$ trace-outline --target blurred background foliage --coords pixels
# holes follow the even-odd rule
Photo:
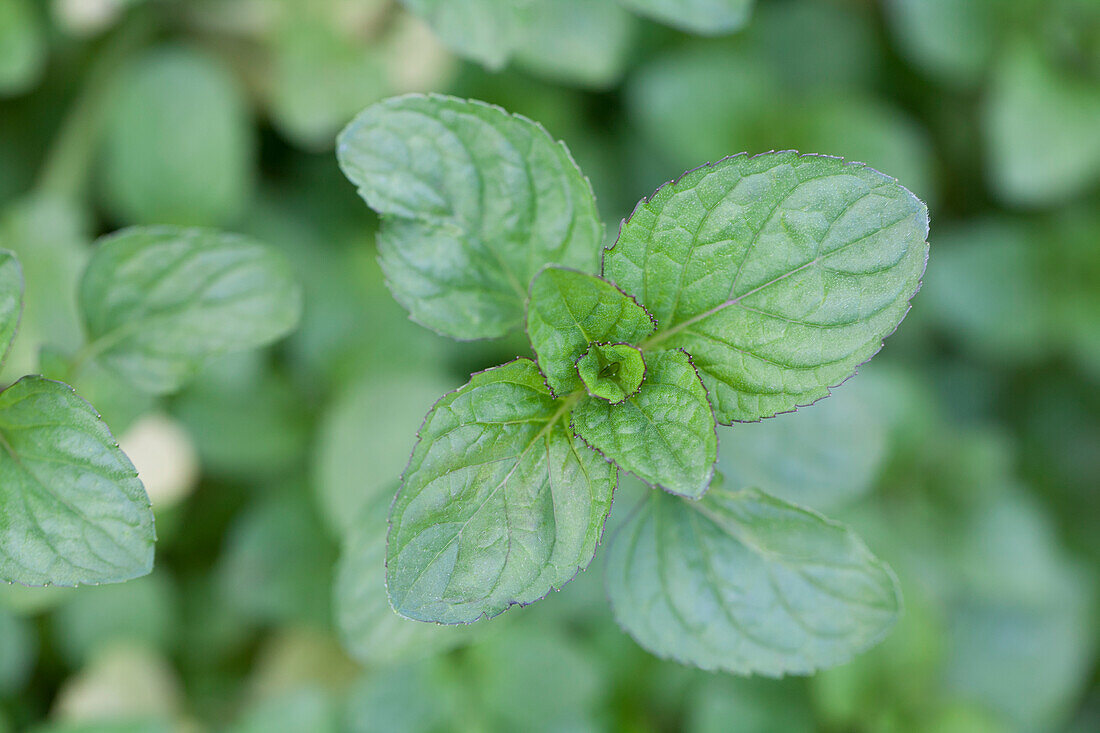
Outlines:
[[[0,246],[16,251],[27,273],[23,331],[2,377],[52,371],[79,338],[74,285],[95,235],[132,224],[167,223],[223,227],[263,238],[291,257],[307,291],[301,330],[268,352],[223,359],[179,396],[154,402],[103,373],[87,371],[76,386],[98,407],[140,469],[156,510],[159,538],[155,573],[124,585],[71,590],[0,587],[0,731],[74,732],[249,731],[627,731],[810,731],[980,733],[1100,730],[1097,579],[1100,541],[1100,3],[1095,0],[766,0],[725,3],[725,19],[692,15],[708,3],[649,0],[537,0],[523,23],[486,0],[0,0]],[[382,583],[386,508],[423,415],[436,397],[478,370],[528,351],[521,337],[455,345],[411,324],[386,290],[374,258],[375,218],[336,169],[333,136],[363,105],[408,91],[438,91],[485,99],[537,120],[568,144],[596,189],[610,240],[639,198],[684,170],[735,152],[793,148],[858,159],[897,177],[932,206],[932,250],[925,285],[904,325],[873,364],[813,410],[720,430],[724,482],[752,485],[848,521],[897,570],[907,611],[888,641],[846,666],[806,679],[746,679],[704,673],[649,657],[614,625],[604,600],[600,562],[542,603],[464,630],[413,624],[391,614]],[[628,478],[620,489],[608,532],[645,491]]]

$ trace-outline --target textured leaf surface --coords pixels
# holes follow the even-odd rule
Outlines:
[[[892,572],[848,529],[809,511],[752,490],[731,492],[715,487],[700,501],[692,502],[655,492],[613,539],[607,566],[608,593],[618,622],[643,646],[656,654],[712,670],[719,669],[742,674],[803,674],[842,663],[882,639],[896,619],[901,601]]]
[[[297,324],[301,309],[301,292],[285,259],[272,249],[243,237],[206,230],[155,227],[129,229],[101,240],[82,280],[79,297],[91,345],[89,350],[103,364],[147,391],[162,393],[176,390],[212,356],[262,346],[283,336]]]
[[[577,362],[577,371],[589,395],[603,399],[612,404],[620,403],[637,392],[645,376],[645,364],[640,350],[636,347],[626,344],[597,344],[592,345],[589,349]]]
[[[927,257],[928,216],[926,206],[893,179],[864,166],[834,158],[787,152],[751,156],[739,155],[691,171],[639,204],[605,257],[604,274],[638,299],[656,318],[659,330],[641,345],[650,349],[682,348],[690,354],[710,394],[719,423],[766,418],[822,398],[880,349],[884,338],[896,329],[918,287]]]
[[[0,579],[28,585],[73,585],[124,581],[148,573],[152,568],[154,531],[149,501],[133,467],[93,408],[67,385],[29,375],[0,394]]]
[[[717,441],[714,418],[704,387],[688,356],[681,351],[663,351],[646,355],[646,377],[637,394],[621,404],[614,405],[598,398],[586,397],[573,409],[572,425],[578,436],[623,469],[630,471],[648,483],[673,493],[695,498],[703,495],[709,485],[717,455]]]
[[[660,22],[682,30],[703,35],[717,35],[738,30],[748,22],[754,0],[618,0],[626,7]]]
[[[566,421],[569,401],[554,401],[533,361],[523,359],[474,375],[468,384],[443,398],[428,415],[392,509],[387,555],[387,585],[393,609],[411,619],[463,624],[500,613],[511,605],[530,603],[560,587],[590,562],[607,516],[616,479],[615,469],[571,434]]]
[[[24,284],[22,270],[18,260],[12,253],[0,250],[0,366],[1,368],[17,332],[22,311],[23,288]]]
[[[446,335],[461,339],[497,337],[521,324],[530,281],[541,267],[551,262],[593,272],[603,232],[592,191],[563,144],[554,142],[541,126],[488,104],[440,96],[409,95],[388,100],[365,109],[340,135],[337,151],[341,166],[367,203],[385,218],[379,238],[380,261],[394,295],[415,320]]]
[[[386,518],[391,502],[389,496],[377,497],[366,507],[346,533],[334,588],[334,612],[343,645],[356,660],[365,665],[383,664],[429,656],[447,650],[469,639],[470,633],[463,627],[456,628],[416,622],[397,615],[390,606],[387,596],[385,577],[386,543]]]
[[[540,368],[546,376],[548,385],[555,395],[564,396],[582,387],[576,366],[578,360],[593,342],[618,342],[634,344],[653,332],[655,324],[645,309],[610,283],[594,276],[560,267],[547,267],[532,281],[527,317],[527,331]]]

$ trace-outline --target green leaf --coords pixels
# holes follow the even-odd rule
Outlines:
[[[681,348],[690,354],[708,390],[720,423],[755,420],[809,404],[826,395],[881,349],[883,339],[897,328],[918,288],[927,257],[927,207],[893,179],[864,166],[835,158],[786,152],[754,156],[739,155],[693,170],[640,203],[622,229],[617,244],[605,253],[604,274],[638,299],[658,321],[658,331],[640,345],[646,350]]]
[[[541,267],[550,262],[594,272],[603,231],[591,189],[563,144],[557,143],[537,124],[487,104],[437,95],[408,95],[387,100],[364,110],[339,136],[337,152],[341,167],[363,197],[384,219],[379,239],[380,261],[392,292],[417,322],[451,337],[462,339],[498,337],[522,323],[529,283]]]
[[[48,49],[38,11],[30,0],[0,0],[0,97],[19,93],[25,90],[37,80],[46,61]]]
[[[420,623],[398,616],[391,607],[387,598],[385,576],[386,542],[386,518],[391,501],[389,497],[374,497],[346,534],[334,588],[334,607],[336,623],[344,646],[355,659],[365,665],[380,665],[404,660],[408,661],[446,651],[468,640],[471,634],[463,627],[452,627]]]
[[[287,334],[297,323],[302,306],[300,289],[284,257],[264,245],[243,237],[207,230],[154,227],[129,229],[101,240],[81,282],[79,300],[91,342],[84,353],[131,381],[136,387],[159,394],[177,390],[213,356],[263,346]]]
[[[127,224],[164,224],[218,226],[235,218],[246,205],[252,186],[253,143],[245,99],[231,74],[216,59],[186,47],[158,47],[133,60],[119,81],[119,92],[106,121],[102,167],[103,200],[116,217]]]
[[[613,342],[636,343],[654,331],[655,323],[646,310],[612,284],[595,276],[559,267],[546,267],[531,283],[526,325],[528,334],[540,368],[546,376],[548,385],[555,395],[564,396],[583,387],[576,366],[579,359],[594,342]]]
[[[694,498],[702,496],[709,486],[717,456],[717,439],[713,414],[704,387],[688,356],[679,350],[646,354],[646,378],[637,394],[621,404],[611,404],[604,400],[592,397],[583,398],[572,412],[572,426],[578,436],[621,468],[630,471],[647,483],[673,493]]]
[[[616,479],[615,469],[573,436],[565,422],[571,402],[553,400],[534,361],[519,359],[473,376],[468,384],[444,397],[428,415],[392,509],[387,556],[387,585],[393,609],[408,618],[445,623],[466,623],[499,614],[513,604],[528,604],[561,587],[590,562],[607,516]]]
[[[970,86],[979,81],[993,54],[999,34],[998,12],[1004,13],[1003,3],[996,0],[889,0],[884,4],[889,28],[896,37],[898,48],[902,54],[932,76],[957,86]]]
[[[711,670],[772,675],[803,674],[842,663],[881,640],[896,621],[901,601],[893,574],[850,530],[813,512],[751,490],[731,492],[716,487],[696,503],[655,492],[614,538],[608,557],[607,578],[609,596],[618,622],[644,647],[658,655]]]
[[[15,255],[10,252],[0,250],[0,367],[2,367],[16,335],[22,313],[24,284],[21,265]]]
[[[743,27],[748,21],[754,0],[618,0],[626,7],[660,22],[687,32],[703,35],[717,35],[733,32]]]
[[[1095,124],[1100,115],[1100,83],[1056,67],[1037,49],[1025,44],[1018,44],[1007,49],[994,68],[991,86],[985,99],[984,116],[988,179],[995,192],[1009,204],[1033,207],[1057,204],[1089,187],[1100,178],[1100,125]]]
[[[604,344],[596,343],[577,361],[577,371],[589,395],[606,401],[613,405],[618,404],[632,396],[639,390],[645,375],[645,364],[640,350],[636,347],[626,344]]]
[[[0,528],[0,579],[28,585],[70,585],[118,582],[147,574],[152,569],[154,536],[153,517],[147,496],[135,470],[93,408],[74,393],[68,385],[29,375],[0,393],[0,503],[5,518]]]

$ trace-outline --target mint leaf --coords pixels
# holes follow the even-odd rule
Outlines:
[[[714,418],[705,390],[688,356],[681,351],[664,351],[646,354],[646,379],[635,396],[618,405],[593,397],[583,398],[573,411],[572,425],[578,436],[623,469],[630,471],[646,482],[670,492],[694,498],[701,497],[709,485],[717,455],[717,441]]]
[[[219,226],[239,215],[247,203],[252,187],[253,144],[246,99],[230,72],[217,58],[184,46],[160,46],[134,59],[123,72],[106,119],[102,157],[102,193],[105,204],[118,219],[127,224],[161,224]]]
[[[604,344],[596,343],[577,361],[577,371],[589,395],[606,401],[613,405],[620,403],[635,394],[640,387],[645,375],[645,364],[640,350],[628,344]]]
[[[577,372],[577,361],[594,342],[616,342],[635,343],[654,331],[655,323],[644,308],[613,285],[597,277],[572,270],[551,266],[541,271],[531,284],[526,326],[540,368],[546,376],[548,385],[555,395],[564,396],[583,387]]]
[[[522,323],[529,283],[540,268],[550,262],[593,272],[603,231],[591,189],[563,144],[557,143],[537,124],[487,104],[437,95],[410,95],[390,99],[367,108],[340,134],[337,151],[341,167],[369,205],[384,217],[379,239],[380,261],[394,296],[419,323],[457,339],[497,338]]]
[[[154,535],[153,518],[147,496],[135,470],[93,408],[65,384],[30,375],[0,393],[0,502],[5,518],[0,528],[0,579],[28,585],[70,585],[118,582],[147,574],[152,568]]]
[[[17,332],[23,307],[22,302],[24,285],[22,269],[18,260],[11,252],[0,250],[0,367],[2,367]]]
[[[444,623],[466,623],[497,615],[511,605],[531,603],[567,582],[590,562],[607,516],[616,479],[616,470],[572,435],[565,422],[571,402],[553,400],[534,361],[519,359],[473,376],[468,384],[444,397],[428,415],[391,511],[387,558],[387,584],[392,608],[407,618]]]
[[[365,665],[378,665],[428,656],[445,651],[466,641],[470,635],[465,629],[420,623],[398,616],[391,607],[387,598],[385,571],[386,549],[386,517],[391,503],[390,496],[373,498],[346,533],[334,587],[334,615],[343,645],[355,659]]]
[[[644,647],[654,653],[711,670],[720,669],[741,674],[803,674],[842,663],[884,638],[899,613],[899,592],[893,574],[850,530],[813,512],[751,490],[732,492],[716,487],[696,503],[654,492],[615,537],[610,549],[607,568],[608,592],[617,621]]]
[[[658,321],[658,331],[641,344],[644,350],[682,348],[690,354],[708,390],[719,422],[752,421],[819,400],[874,355],[903,318],[919,285],[927,255],[927,210],[921,202],[893,179],[860,164],[788,151],[755,156],[739,155],[693,170],[640,203],[623,227],[617,243],[605,253],[604,274],[640,301]]]
[[[84,352],[86,358],[93,358],[146,391],[163,394],[178,389],[213,356],[263,346],[290,332],[297,322],[301,311],[301,292],[285,259],[269,247],[240,236],[207,230],[152,227],[129,229],[101,239],[81,282],[79,301],[91,342]]]
[[[739,29],[747,23],[755,0],[618,0],[626,7],[660,22],[684,31],[705,35],[717,35],[731,32]]]
[[[528,3],[516,3],[509,0],[399,0],[409,11],[419,16],[438,34],[445,45],[460,55],[477,61],[492,70],[502,69],[514,51],[517,39],[523,30],[522,7]]]

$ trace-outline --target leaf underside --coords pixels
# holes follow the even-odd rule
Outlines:
[[[578,436],[621,468],[630,471],[649,484],[673,493],[695,498],[703,495],[710,483],[717,455],[717,441],[714,417],[704,388],[688,356],[680,351],[662,351],[646,355],[646,377],[637,394],[616,406],[595,397],[585,397],[573,410],[572,425]]]
[[[708,390],[719,423],[756,420],[814,402],[842,382],[881,348],[882,340],[897,328],[918,288],[927,258],[927,207],[893,179],[862,165],[829,157],[783,152],[755,156],[737,155],[689,172],[639,204],[622,228],[618,242],[605,253],[604,274],[645,306],[658,322],[658,331],[642,344],[649,349],[681,348],[690,354]]]
[[[571,433],[566,422],[567,402],[552,398],[533,360],[520,359],[475,375],[468,384],[444,397],[429,413],[392,508],[387,553],[387,584],[392,607],[407,618],[444,623],[466,623],[499,614],[511,605],[531,603],[567,582],[590,562],[603,528],[616,482],[616,470]]]
[[[842,663],[882,639],[895,622],[901,604],[893,573],[849,530],[812,512],[752,490],[733,492],[714,487],[697,503],[654,492],[614,537],[606,566],[608,591],[616,619],[642,646],[657,655],[711,670],[719,669],[741,674],[803,674]]]
[[[98,362],[144,390],[162,394],[179,388],[213,356],[263,346],[288,333],[297,323],[302,307],[302,293],[285,258],[266,246],[243,237],[209,230],[152,227],[128,229],[100,241],[80,285],[80,304]]]
[[[530,280],[546,263],[554,263],[593,272],[603,233],[591,189],[563,144],[555,142],[541,126],[488,104],[438,95],[409,95],[393,98],[367,108],[340,134],[337,150],[340,165],[366,202],[384,218],[379,240],[380,262],[393,294],[417,322],[450,337],[464,340],[499,337],[522,324]]]
[[[149,501],[136,471],[94,409],[66,384],[28,375],[0,394],[0,572],[0,579],[21,584],[70,586],[124,581],[147,574],[152,568],[155,534]]]

